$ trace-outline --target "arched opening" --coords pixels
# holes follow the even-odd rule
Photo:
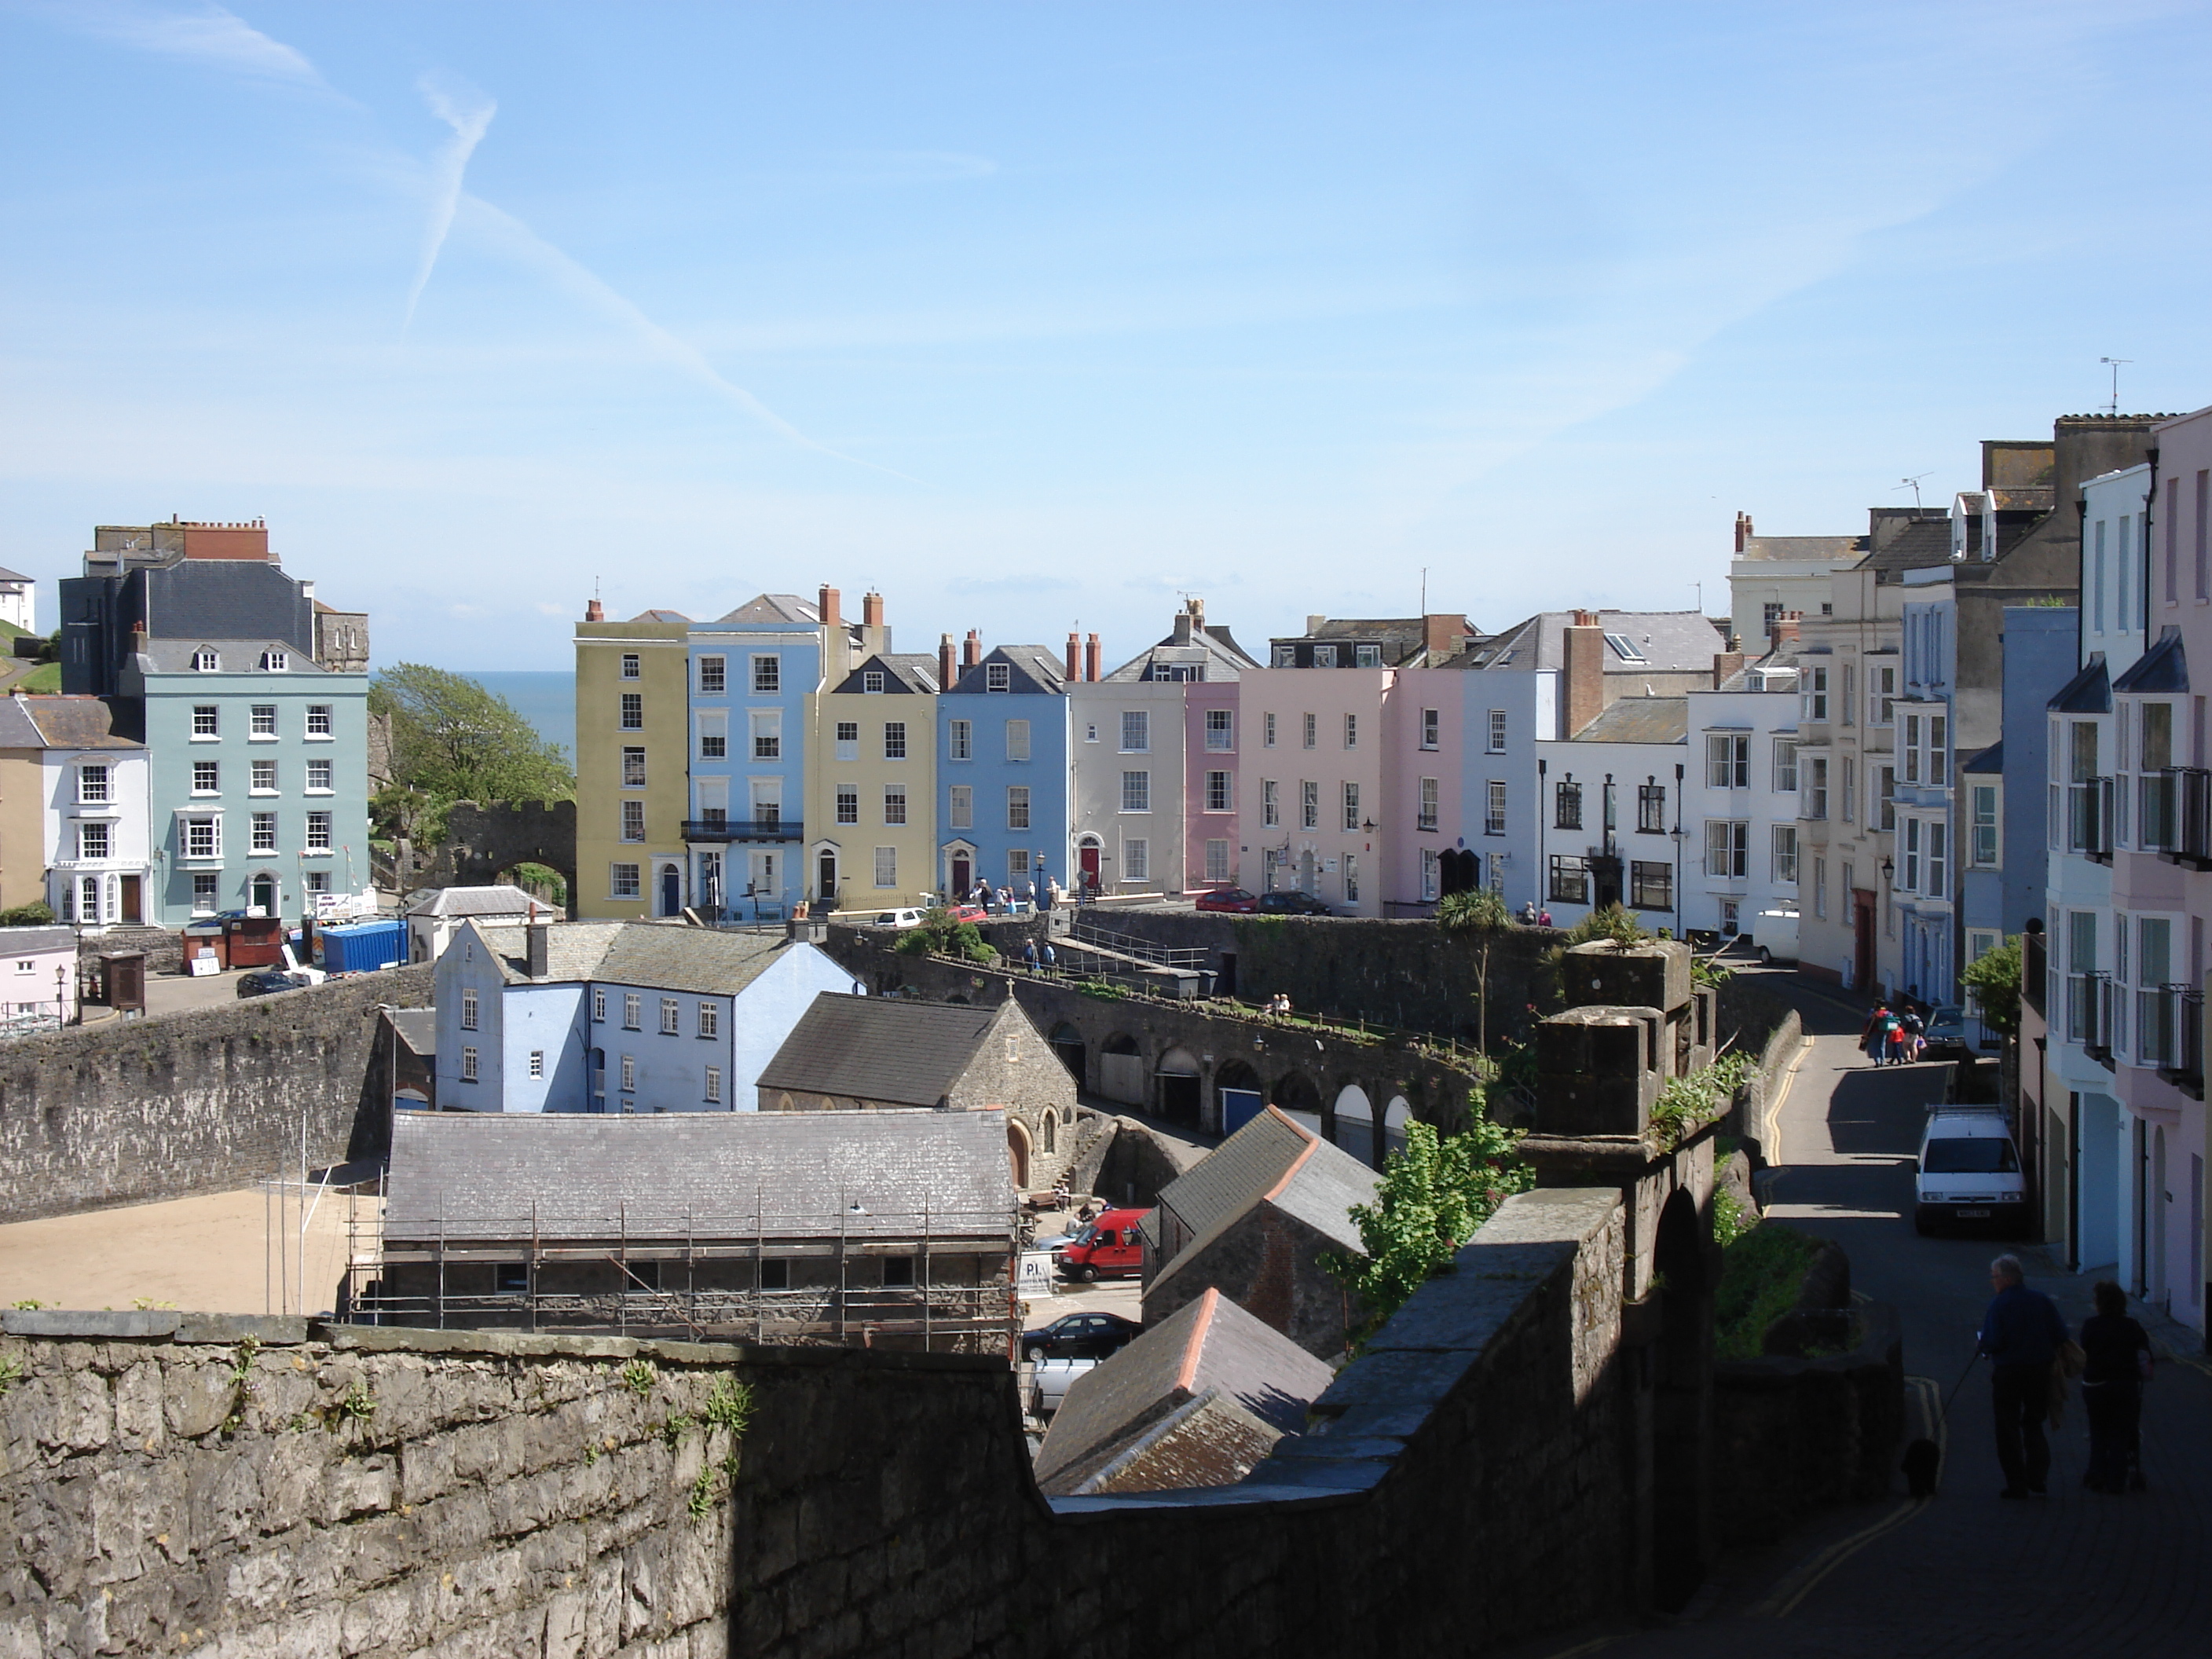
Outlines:
[[[672,862],[661,864],[659,872],[657,915],[662,917],[674,917],[680,914],[682,908],[682,877],[680,866]]]
[[[1334,1144],[1364,1164],[1372,1167],[1376,1163],[1376,1141],[1372,1105],[1363,1088],[1357,1085],[1348,1085],[1340,1091],[1333,1106],[1333,1138]]]
[[[1136,1039],[1124,1033],[1115,1033],[1109,1036],[1102,1046],[1099,1061],[1099,1093],[1117,1103],[1143,1108],[1146,1100],[1145,1067]]]
[[[269,872],[256,873],[252,880],[250,902],[264,915],[274,916],[278,910],[278,890],[276,878]]]
[[[817,850],[815,894],[815,902],[824,908],[835,906],[838,889],[838,854],[835,848],[824,848]]]
[[[1409,1103],[1403,1095],[1395,1095],[1388,1103],[1382,1119],[1382,1149],[1385,1155],[1403,1151],[1406,1145],[1406,1127],[1413,1118]]]
[[[1042,1152],[1049,1155],[1056,1152],[1058,1119],[1056,1111],[1048,1109],[1042,1114],[1040,1125]]]
[[[1103,842],[1097,835],[1086,834],[1079,838],[1077,848],[1077,872],[1079,890],[1095,892],[1100,889],[1102,878]]]
[[[1069,1023],[1063,1022],[1054,1028],[1048,1039],[1055,1053],[1069,1071],[1080,1088],[1087,1085],[1085,1071],[1086,1048],[1082,1034]]]
[[[1160,1115],[1175,1121],[1195,1125],[1200,1121],[1201,1088],[1199,1059],[1188,1050],[1177,1046],[1163,1055],[1156,1066],[1158,1109]]]
[[[1292,1119],[1318,1135],[1322,1127],[1319,1094],[1315,1084],[1300,1072],[1292,1071],[1276,1080],[1272,1092],[1273,1103]]]
[[[970,1000],[966,994],[956,992],[947,995],[945,1000],[947,1004],[966,1006],[970,1005]]]
[[[1264,1097],[1262,1080],[1254,1069],[1242,1060],[1230,1060],[1218,1068],[1215,1076],[1216,1119],[1224,1135],[1233,1133],[1261,1112]]]
[[[1470,849],[1446,850],[1439,857],[1440,891],[1447,895],[1459,891],[1472,890],[1479,886],[1479,856]]]
[[[1010,1117],[1008,1121],[1007,1135],[1012,1183],[1018,1192],[1027,1192],[1030,1183],[1031,1143],[1028,1131],[1019,1121]]]
[[[1678,1188],[1662,1209],[1655,1240],[1654,1270],[1661,1306],[1661,1336],[1653,1351],[1653,1588],[1656,1603],[1669,1613],[1681,1608],[1698,1588],[1708,1564],[1710,1432],[1711,1291],[1705,1275],[1705,1236],[1690,1192]]]

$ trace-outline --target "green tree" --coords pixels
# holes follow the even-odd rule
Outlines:
[[[447,812],[456,800],[550,802],[574,799],[576,778],[562,748],[543,739],[511,704],[467,677],[421,665],[403,663],[380,673],[368,691],[370,713],[388,720],[392,781],[372,803],[381,830],[434,842],[443,838]]]
[[[954,921],[948,909],[933,908],[925,912],[921,925],[903,931],[893,945],[896,951],[905,955],[938,955],[979,963],[996,962],[1000,953],[987,941],[975,922]]]
[[[1492,889],[1485,887],[1456,891],[1441,899],[1437,914],[1438,923],[1446,932],[1472,936],[1476,941],[1478,982],[1478,1048],[1487,1054],[1487,1012],[1490,998],[1489,978],[1491,951],[1497,938],[1513,926],[1511,915],[1501,894]]]
[[[1405,1147],[1387,1158],[1374,1202],[1355,1206],[1350,1212],[1361,1235],[1363,1255],[1331,1254],[1322,1264],[1357,1296],[1368,1317],[1363,1334],[1370,1333],[1394,1315],[1424,1282],[1447,1267],[1455,1253],[1508,1196],[1534,1187],[1534,1170],[1516,1155],[1521,1133],[1492,1122],[1484,1115],[1482,1091],[1470,1096],[1475,1112],[1466,1131],[1446,1138],[1431,1125],[1414,1121],[1407,1126]]]
[[[1981,1020],[1992,1029],[2010,1036],[2019,1028],[2023,951],[2020,937],[2008,936],[2000,946],[1988,952],[1965,969],[1959,977],[1968,990]]]

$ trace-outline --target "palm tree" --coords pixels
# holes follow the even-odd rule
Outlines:
[[[1482,886],[1447,895],[1440,901],[1436,918],[1445,931],[1474,934],[1477,942],[1478,992],[1478,1048],[1487,1055],[1488,975],[1492,948],[1497,937],[1513,927],[1511,915],[1499,892]]]

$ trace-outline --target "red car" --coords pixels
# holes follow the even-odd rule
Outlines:
[[[982,906],[972,904],[959,904],[947,907],[947,913],[954,922],[983,922],[988,919],[988,913]]]
[[[1200,895],[1194,902],[1194,909],[1203,912],[1222,912],[1239,914],[1255,914],[1260,903],[1255,895],[1239,887],[1230,886],[1212,889]]]

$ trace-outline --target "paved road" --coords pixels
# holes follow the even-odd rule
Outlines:
[[[1901,1498],[1831,1514],[1770,1548],[1727,1561],[1682,1620],[1627,1632],[1587,1632],[1532,1647],[1531,1654],[1601,1653],[1626,1659],[1675,1659],[1675,1656],[1989,1656],[1992,1658],[2212,1653],[2212,1381],[2192,1334],[2155,1327],[2185,1358],[2163,1364],[2145,1401],[2144,1460],[2151,1491],[2125,1498],[2092,1494],[2080,1486],[2087,1446],[2078,1401],[2055,1437],[2050,1498],[2026,1504],[1999,1501],[1985,1367],[1969,1377],[1948,1414],[1947,1463],[1939,1497],[1917,1508]],[[1941,1096],[1940,1067],[1869,1068],[1852,1047],[1859,1017],[1832,999],[1794,992],[1814,1038],[1784,1107],[1784,1163],[1772,1177],[1770,1214],[1838,1240],[1851,1255],[1856,1289],[1901,1310],[1907,1374],[1936,1380],[1947,1393],[1970,1362],[1996,1244],[1982,1239],[1920,1239],[1911,1226],[1911,1171],[1924,1103]],[[2054,1271],[2039,1254],[2024,1250],[2034,1282],[2075,1322],[2089,1310],[2092,1279]]]

